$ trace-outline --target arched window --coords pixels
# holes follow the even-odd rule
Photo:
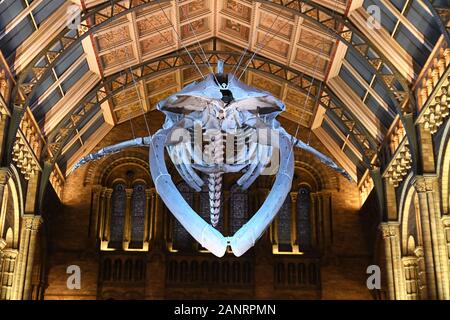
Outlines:
[[[291,246],[291,199],[289,195],[286,198],[284,203],[278,214],[278,251],[291,251],[292,247]]]
[[[171,217],[173,218],[173,249],[178,250],[188,250],[192,249],[193,238],[192,237],[175,217]],[[190,206],[193,207],[194,201],[194,194],[192,189],[184,182],[177,185],[177,187],[183,197]]]
[[[248,195],[247,190],[243,190],[236,186],[233,186],[231,190],[230,207],[230,234],[232,235],[240,229],[245,223],[248,217]]]
[[[122,244],[124,228],[124,224],[126,203],[126,193],[124,184],[116,184],[114,187],[112,197],[112,207],[110,227],[110,242],[109,246],[114,247],[121,248]]]
[[[102,180],[101,186],[93,188],[91,200],[92,215],[97,217],[97,223],[92,225],[100,239],[100,250],[106,250],[115,249],[127,251],[148,251],[150,246],[151,236],[155,233],[150,229],[154,227],[151,223],[154,219],[149,215],[155,215],[156,193],[154,188],[151,188],[147,170],[143,167],[133,162],[131,162],[124,167],[120,166],[107,174]]]
[[[146,193],[145,192],[145,184],[140,183],[133,186],[132,203],[131,226],[131,239],[130,248],[141,248],[144,236],[145,216]]]
[[[298,192],[297,203],[297,233],[299,249],[301,250],[311,248],[311,230],[310,211],[311,205],[310,194],[310,190],[307,188],[300,188]]]

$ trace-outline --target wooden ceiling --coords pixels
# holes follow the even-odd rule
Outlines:
[[[336,49],[336,42],[328,35],[300,17],[264,4],[252,1],[238,0],[215,1],[211,0],[187,0],[183,1],[173,1],[152,6],[123,17],[94,35],[93,45],[100,71],[105,77],[131,66],[157,57],[175,50],[190,46],[189,50],[199,50],[197,43],[212,37],[225,40],[218,44],[217,50],[242,52],[246,49],[322,80],[326,80]],[[137,83],[137,88],[127,89],[110,100],[114,122],[119,123],[152,109],[157,101],[179,90],[189,83],[202,77],[193,67],[189,69],[170,71],[160,77]],[[249,71],[243,77],[247,83],[270,92],[285,102],[287,107],[285,116],[305,127],[310,127],[314,119],[315,103],[310,97],[274,79]],[[346,7],[346,1],[323,1],[323,4],[342,12]],[[211,44],[207,44],[204,49],[212,49]],[[201,72],[206,74],[210,71],[205,68]],[[87,5],[95,4],[88,1]],[[234,44],[229,46],[226,42]]]

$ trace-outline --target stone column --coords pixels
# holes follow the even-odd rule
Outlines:
[[[4,154],[5,150],[4,149],[5,136],[7,135],[7,129],[5,130],[7,120],[8,116],[2,112],[0,112],[0,158],[2,158]],[[1,80],[0,83],[1,85]]]
[[[19,300],[25,300],[31,298],[29,297],[31,286],[31,277],[34,261],[37,233],[42,222],[42,217],[29,214],[27,214],[22,217],[19,252],[14,275],[14,287],[12,299]]]
[[[150,189],[146,189],[145,192],[146,198],[145,203],[145,207],[144,211],[145,215],[144,222],[144,228],[143,249],[147,251],[148,251],[151,238],[151,221],[152,217],[151,210],[152,198],[152,194]]]
[[[420,295],[419,274],[418,269],[419,269],[417,260],[417,256],[407,256],[402,258],[403,263],[404,267],[404,271],[406,284],[406,294],[408,300],[419,300]]]
[[[3,234],[1,234],[4,223],[5,216],[2,216],[2,213],[4,213],[3,208],[3,201],[4,193],[7,182],[10,177],[9,172],[7,168],[0,168],[0,239],[2,235]]]
[[[131,218],[132,212],[132,197],[133,189],[128,189],[127,187],[126,192],[125,217],[123,235],[123,239],[122,246],[124,250],[128,249],[130,241],[131,241],[132,217]]]
[[[14,275],[16,267],[16,259],[18,255],[18,251],[14,249],[6,248],[8,249],[3,249],[2,254],[2,266],[0,270],[0,300],[8,300],[12,299],[12,292]]]
[[[92,186],[92,207],[91,205],[92,210],[90,218],[89,231],[89,249],[94,250],[98,248],[98,240],[99,228],[101,216],[102,198],[101,196],[102,192],[102,188],[100,185]]]
[[[416,257],[417,257],[418,273],[419,287],[419,296],[422,300],[427,298],[426,276],[425,268],[426,269],[425,265],[423,249],[421,246],[417,246],[414,252]]]
[[[3,250],[6,246],[6,241],[0,237],[0,301],[1,299],[1,295],[2,275],[2,271],[4,262],[3,255]]]
[[[164,248],[165,245],[164,240],[164,206],[163,202],[157,194],[155,200],[155,238],[154,245],[155,249],[157,247]]]
[[[406,297],[406,292],[405,279],[403,271],[403,264],[401,258],[400,239],[399,234],[400,228],[399,223],[395,222],[380,223],[380,225],[385,247],[387,284],[388,298],[392,300],[404,300]]]
[[[316,193],[310,193],[311,203],[310,211],[311,229],[311,244],[312,248],[318,247],[319,243],[318,234],[318,227],[317,223],[318,219],[317,217],[318,213],[318,208],[317,210],[318,204],[318,197]]]
[[[31,299],[32,279],[32,273],[35,259],[37,242],[39,238],[38,237],[38,233],[41,225],[43,221],[41,216],[35,216],[32,223],[32,227],[30,233],[30,243],[26,269],[24,290],[23,299],[27,300]]]
[[[105,190],[104,199],[104,207],[105,209],[103,213],[103,230],[102,243],[106,242],[106,247],[110,237],[110,228],[111,208],[111,199],[113,190],[111,189],[107,189]]]
[[[322,254],[324,251],[324,237],[323,218],[324,220],[323,213],[323,201],[321,193],[317,193],[316,196],[315,206],[316,218],[315,223],[316,221],[317,242],[317,247],[320,251]]]
[[[450,271],[450,215],[444,215],[442,219],[442,221],[444,228],[444,235],[446,243],[447,249],[448,271],[449,269]]]
[[[291,230],[291,243],[292,251],[294,252],[298,252],[299,250],[299,244],[297,230],[297,202],[298,192],[290,192],[291,206],[291,226],[290,224]]]
[[[149,241],[153,241],[155,237],[155,221],[156,211],[155,213],[156,205],[156,197],[157,197],[155,189],[150,189],[150,199],[149,226]]]
[[[331,213],[332,215],[331,206],[331,193],[323,191],[318,193],[321,201],[322,229],[323,227],[322,237],[323,245],[322,245],[326,252],[331,246],[332,244],[332,218]]]
[[[416,176],[413,182],[419,198],[420,218],[420,226],[422,231],[423,247],[427,280],[428,298],[432,299],[449,300],[449,266],[446,242],[444,238],[444,229],[441,218],[439,199],[437,192],[437,176]]]

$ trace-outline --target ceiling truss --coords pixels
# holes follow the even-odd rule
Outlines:
[[[46,77],[51,72],[53,68],[69,50],[81,45],[82,40],[114,21],[134,11],[158,3],[170,1],[168,0],[144,0],[124,2],[120,0],[112,0],[88,9],[81,11],[79,29],[72,29],[68,26],[57,35],[52,42],[44,48],[20,74],[13,92],[13,104],[10,108],[12,112],[11,121],[8,136],[7,145],[8,155],[10,155],[13,147],[14,140],[20,125],[21,120],[27,107],[29,107],[31,97],[33,96],[34,90]],[[26,96],[25,100],[20,98],[19,91]],[[53,48],[60,48],[58,51]],[[12,160],[9,157],[8,162]]]
[[[137,65],[128,70],[111,75],[103,80],[82,100],[77,108],[58,125],[48,137],[48,146],[53,156],[52,161],[56,161],[71,134],[95,106],[100,104],[121,92],[126,88],[134,86],[136,82],[160,75],[166,72],[176,69],[194,68],[191,59],[185,51],[180,51]],[[255,55],[248,67],[249,70],[267,75],[289,84],[296,89],[306,94],[310,92],[313,100],[335,113],[337,118],[348,129],[348,133],[356,144],[357,149],[364,155],[373,155],[370,150],[374,150],[374,140],[366,134],[363,125],[356,120],[346,116],[349,112],[328,87],[324,86],[321,81],[315,80],[301,72],[284,66],[268,59]],[[236,65],[240,57],[240,52],[210,51],[205,51],[209,64],[215,66],[219,59],[224,60],[225,68],[231,69]],[[198,52],[192,51],[191,56],[201,68],[208,65]],[[243,61],[250,59],[252,53],[248,52]],[[366,165],[370,165],[369,157],[366,157]]]

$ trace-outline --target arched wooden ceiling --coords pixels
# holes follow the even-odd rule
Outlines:
[[[10,135],[14,138],[23,113],[28,107],[40,129],[54,160],[64,171],[89,152],[114,126],[153,109],[156,102],[202,76],[189,61],[184,48],[191,52],[204,74],[209,73],[199,43],[213,67],[218,58],[225,59],[228,66],[236,65],[242,52],[247,52],[243,65],[254,52],[255,58],[243,76],[247,83],[271,92],[287,104],[285,117],[296,122],[305,130],[311,130],[324,144],[336,160],[357,180],[375,160],[376,152],[383,144],[385,137],[415,98],[409,92],[444,29],[440,24],[435,9],[428,0],[303,0],[292,1],[202,0],[166,1],[132,0],[119,1],[63,0],[5,0],[0,6],[1,50],[18,82]],[[369,10],[375,6],[380,9],[381,24],[379,29],[370,24]],[[81,12],[81,23],[72,28],[77,15],[76,8]],[[184,56],[180,63],[174,61],[174,56]],[[15,141],[9,141],[10,149]]]

